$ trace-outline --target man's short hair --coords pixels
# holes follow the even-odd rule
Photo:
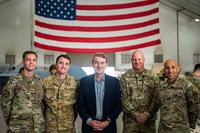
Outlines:
[[[200,71],[200,63],[199,63],[195,65],[194,70],[195,71],[199,69]]]
[[[34,54],[36,57],[37,59],[38,57],[36,53],[36,52],[29,50],[27,51],[25,51],[22,56],[23,60],[25,59],[26,55],[30,54]]]
[[[107,62],[107,55],[106,57],[105,53],[97,53],[93,56],[92,61],[93,64],[94,62],[94,58],[96,57],[100,57],[106,59],[106,64]]]
[[[56,60],[56,64],[61,57],[68,59],[71,65],[71,60],[69,56],[65,54],[62,54],[58,56]]]

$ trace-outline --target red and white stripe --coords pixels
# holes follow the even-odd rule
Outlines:
[[[34,42],[35,46],[40,48],[59,51],[68,52],[80,52],[84,53],[93,52],[112,52],[121,51],[145,47],[152,46],[160,44],[159,33],[159,20],[158,15],[159,11],[158,0],[77,0],[77,20],[61,20],[53,19],[42,17],[35,15],[35,33]]]

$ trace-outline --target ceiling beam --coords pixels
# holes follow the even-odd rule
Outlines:
[[[0,0],[0,5],[4,4],[10,1],[11,0]]]
[[[181,4],[174,3],[176,2],[169,0],[165,0],[168,1],[170,3],[171,3],[177,6],[177,7],[181,7],[179,8],[186,10],[199,17],[200,17],[200,14],[197,13],[187,8],[180,5]]]

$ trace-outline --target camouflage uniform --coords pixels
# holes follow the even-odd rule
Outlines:
[[[124,126],[123,133],[155,133],[155,110],[153,110],[152,101],[154,93],[154,91],[157,87],[159,80],[155,73],[147,69],[146,69],[141,73],[136,73],[133,69],[129,70],[121,77],[120,81],[122,96],[122,100],[123,114],[124,112],[123,118]],[[143,112],[146,111],[150,113],[150,119],[149,119],[144,123],[146,124],[140,124],[135,121],[135,113],[138,112]]]
[[[189,81],[193,83],[193,84],[199,88],[200,91],[200,77],[194,76],[191,74],[186,76]],[[197,124],[200,125],[200,115],[199,113],[197,120]]]
[[[45,93],[44,101],[45,109],[44,113],[46,130],[47,133],[75,133],[75,112],[74,107],[76,100],[76,83],[74,77],[67,75],[61,84],[57,79],[55,74],[44,79]]]
[[[187,78],[187,79],[200,89],[200,77],[194,76],[192,74],[185,77]]]
[[[41,102],[44,94],[43,85],[42,79],[35,75],[30,79],[26,79],[23,75],[24,74],[19,74],[18,76],[11,78],[5,86],[2,93],[1,102],[2,109],[6,123],[7,123],[9,130],[9,132],[22,133],[22,132],[31,133],[39,133],[43,131],[44,131],[44,121],[41,108]]]
[[[159,133],[189,133],[189,128],[193,126],[195,126],[195,119],[198,113],[197,111],[199,106],[199,89],[194,86],[183,76],[179,76],[176,81],[172,84],[168,84],[168,82],[166,81],[162,82],[158,88],[158,93],[157,98],[159,103],[158,104],[160,108],[160,118]]]

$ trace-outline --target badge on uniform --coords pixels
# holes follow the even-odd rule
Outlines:
[[[142,80],[139,80],[138,83],[139,86],[142,86]]]

